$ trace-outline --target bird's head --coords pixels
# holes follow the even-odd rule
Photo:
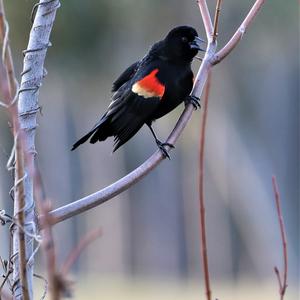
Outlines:
[[[197,31],[193,28],[188,26],[180,26],[176,27],[169,32],[163,41],[165,50],[164,53],[169,59],[174,60],[179,62],[182,61],[191,61],[195,57],[199,50],[204,51],[201,47],[204,41],[198,37]]]

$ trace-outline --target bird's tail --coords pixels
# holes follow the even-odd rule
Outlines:
[[[91,137],[90,142],[90,143],[94,144],[98,141],[103,141],[108,137],[112,135],[110,128],[109,119],[104,117],[95,125],[91,131],[90,131],[76,142],[76,143],[73,144],[71,151],[75,150],[77,147],[84,143]]]

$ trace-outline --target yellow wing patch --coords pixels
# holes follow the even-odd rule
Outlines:
[[[161,99],[165,91],[165,86],[160,82],[156,76],[159,70],[158,69],[154,69],[151,73],[135,83],[132,87],[132,92],[136,93],[136,94],[145,98],[148,98],[157,97]]]

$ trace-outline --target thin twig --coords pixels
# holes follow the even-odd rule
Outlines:
[[[16,167],[15,190],[15,208],[16,218],[18,222],[19,226],[24,227],[25,221],[25,214],[24,210],[25,206],[25,197],[24,180],[25,176],[24,171],[24,159],[23,148],[21,144],[21,139],[17,138],[16,151]],[[29,294],[28,285],[27,271],[26,250],[26,243],[25,232],[19,228],[15,228],[18,235],[18,242],[19,264],[19,272],[22,288],[22,293],[25,300],[30,300]]]
[[[280,299],[283,300],[286,290],[287,286],[288,262],[287,243],[285,227],[283,217],[281,206],[281,198],[279,192],[279,190],[275,176],[272,176],[272,182],[275,200],[280,230],[282,242],[283,258],[284,265],[283,276],[283,280],[281,280],[280,272],[276,266],[274,268],[275,273],[278,279],[279,287]]]
[[[236,47],[238,43],[242,38],[251,23],[252,22],[262,6],[264,4],[265,0],[256,0],[256,1],[252,7],[242,23],[238,29],[234,34],[230,40],[228,42],[221,50],[217,52],[212,62],[213,66],[221,61]]]
[[[55,223],[60,222],[97,206],[109,200],[127,189],[140,180],[159,164],[163,160],[163,156],[159,150],[158,150],[147,160],[141,165],[130,173],[112,184],[96,192],[69,204],[58,208],[50,212],[50,214]],[[211,42],[211,38],[209,38],[208,47],[207,45],[206,53],[194,82],[194,86],[192,91],[192,95],[199,97],[201,96],[208,72],[211,68],[213,64],[219,63],[225,56],[220,57],[216,62],[215,51],[216,44]],[[193,105],[187,105],[167,140],[168,143],[174,144],[177,140],[190,119],[193,111]],[[212,27],[205,0],[199,0],[198,2],[204,24],[206,24],[207,33],[208,37],[212,31]],[[257,12],[254,10],[259,10],[260,6],[256,5],[252,9],[252,15],[255,16]],[[249,26],[250,22],[248,20],[245,24],[246,28]],[[231,47],[234,47],[238,44],[236,43]]]
[[[200,137],[199,173],[199,186],[200,220],[200,226],[201,248],[201,252],[202,262],[204,277],[206,292],[207,300],[211,300],[211,295],[210,280],[208,262],[208,256],[206,234],[205,209],[204,190],[204,160],[205,142],[206,126],[208,111],[208,104],[211,82],[211,72],[209,72],[204,93],[204,109],[202,119]]]
[[[52,231],[51,218],[49,214],[51,203],[44,198],[42,187],[42,181],[41,176],[38,169],[36,167],[34,170],[34,196],[39,214],[46,216],[43,219],[43,224],[40,224],[43,229],[42,234],[42,246],[45,254],[46,266],[49,283],[50,297],[52,300],[56,300],[60,299],[60,292],[58,276],[56,262],[56,254],[54,240]]]
[[[207,39],[209,42],[212,38],[213,32],[213,27],[211,19],[207,5],[206,0],[198,0],[197,2],[199,7],[206,33]]]
[[[72,266],[78,258],[84,249],[90,245],[88,244],[90,244],[98,238],[102,236],[102,232],[101,228],[99,228],[87,233],[79,242],[79,243],[75,248],[71,250],[66,260],[63,264],[61,268],[61,273],[65,275],[68,273]]]
[[[60,300],[60,295],[59,278],[56,267],[56,254],[53,236],[52,232],[51,219],[49,215],[50,207],[50,202],[46,203],[39,198],[38,203],[38,208],[40,213],[43,213],[44,217],[42,227],[43,225],[43,240],[42,245],[44,250],[46,262],[47,275],[48,275],[50,295],[52,300]]]
[[[216,41],[218,34],[218,29],[219,19],[221,8],[221,6],[222,0],[217,0],[216,10],[215,11],[213,31],[213,41]]]

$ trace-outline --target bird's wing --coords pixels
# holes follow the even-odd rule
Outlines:
[[[115,93],[112,98],[112,101],[104,118],[110,118],[110,124],[113,128],[115,139],[115,144],[114,151],[131,138],[143,125],[145,123],[149,121],[154,112],[159,106],[165,92],[165,85],[158,79],[157,75],[159,72],[159,68],[156,68],[154,63],[138,69],[132,79],[128,82],[122,85]]]
[[[140,62],[139,60],[131,65],[115,80],[112,87],[112,92],[116,92],[123,84],[127,82],[133,77],[137,70],[139,66]]]

